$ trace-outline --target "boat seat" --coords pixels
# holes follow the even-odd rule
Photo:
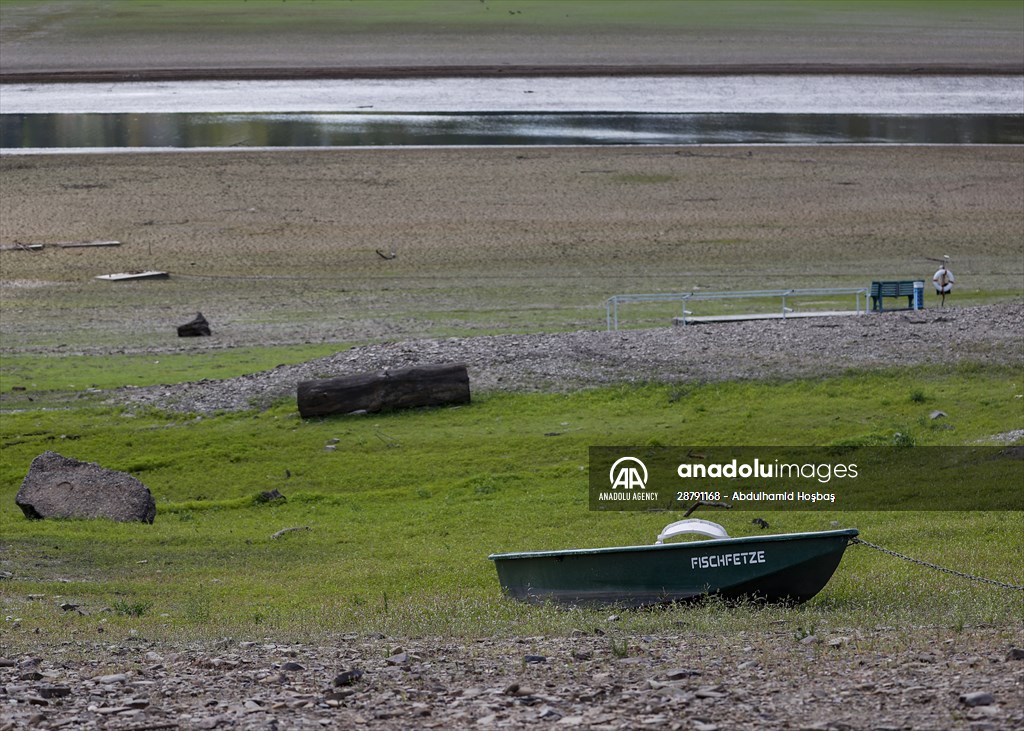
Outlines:
[[[666,526],[658,536],[655,545],[663,544],[665,540],[681,535],[699,535],[711,538],[729,538],[727,532],[723,526],[707,520],[691,518],[674,522]]]

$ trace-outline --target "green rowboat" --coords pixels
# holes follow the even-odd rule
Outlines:
[[[488,557],[494,561],[502,589],[512,598],[533,603],[553,602],[570,605],[612,605],[637,607],[689,600],[709,595],[732,599],[747,597],[763,601],[799,603],[812,598],[825,586],[839,564],[847,545],[859,534],[853,529],[731,538],[720,525],[702,520],[686,520],[668,525],[654,545],[494,554]],[[685,534],[698,534],[705,539],[665,544],[665,539]]]

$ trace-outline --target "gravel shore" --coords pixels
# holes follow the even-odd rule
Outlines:
[[[329,728],[426,729],[574,728],[607,731],[626,729],[685,729],[689,731],[740,729],[835,731],[930,729],[997,731],[1024,728],[1024,653],[1020,637],[988,630],[970,630],[957,634],[922,629],[909,634],[892,630],[796,636],[784,633],[729,638],[689,636],[623,638],[614,643],[603,628],[565,638],[395,640],[346,636],[318,646],[232,640],[177,649],[141,640],[115,644],[93,643],[52,648],[35,655],[0,658],[0,730],[39,729],[198,730],[202,729],[301,730]]]
[[[163,386],[119,389],[111,398],[116,403],[150,406],[173,411],[207,413],[264,407],[293,393],[299,381],[437,363],[461,363],[468,366],[472,391],[568,391],[590,386],[649,382],[694,383],[740,379],[786,379],[840,374],[848,369],[969,362],[1024,365],[1024,304],[999,305],[800,319],[725,322],[627,331],[488,336],[400,341],[351,348],[329,357],[226,380],[211,380]]]

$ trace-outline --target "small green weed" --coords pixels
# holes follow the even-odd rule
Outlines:
[[[112,609],[116,614],[129,617],[143,617],[152,607],[154,602],[148,601],[137,601],[117,600],[112,605]]]
[[[611,653],[613,656],[620,659],[628,657],[629,653],[629,643],[627,638],[617,639],[614,637],[609,637],[609,645]]]

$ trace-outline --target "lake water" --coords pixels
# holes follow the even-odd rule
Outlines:
[[[96,84],[16,84],[0,86],[0,151],[7,153],[81,150],[400,146],[792,144],[1024,144],[1024,78],[1017,76],[930,76],[782,75],[768,76],[617,77],[603,78],[469,78],[354,80],[159,82]]]
[[[606,145],[790,144],[1024,144],[1024,116],[1003,114],[937,114],[921,115],[718,113],[686,114],[567,113],[527,114],[288,114],[188,113],[98,114],[0,114],[0,147],[6,151],[27,150],[148,148],[153,149],[323,147]]]

